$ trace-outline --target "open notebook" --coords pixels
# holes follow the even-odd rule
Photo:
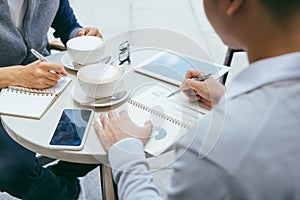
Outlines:
[[[158,85],[156,84],[133,97],[128,102],[128,112],[131,119],[137,124],[142,126],[146,120],[151,120],[153,124],[153,130],[150,138],[145,146],[145,151],[150,154],[156,156],[162,153],[175,143],[180,137],[182,137],[189,127],[195,123],[198,118],[204,116],[209,110],[205,108],[201,108],[198,104],[191,104],[183,94],[177,95],[167,98],[168,95],[173,91],[163,85]]]
[[[9,115],[29,118],[40,119],[43,115],[71,81],[71,78],[67,77],[63,77],[58,81],[57,85],[54,86],[48,89],[41,90],[35,89],[26,88],[17,86],[10,86],[1,90],[0,97],[0,114],[5,115]]]

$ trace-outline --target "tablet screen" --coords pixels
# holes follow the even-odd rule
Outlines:
[[[183,81],[188,70],[197,70],[203,72],[209,73],[213,75],[218,74],[227,66],[221,66],[214,64],[191,58],[178,55],[171,53],[163,53],[158,56],[154,56],[154,58],[150,59],[148,62],[144,63],[139,67],[135,70],[137,71],[174,84],[179,84]]]

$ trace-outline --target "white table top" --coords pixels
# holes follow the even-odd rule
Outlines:
[[[94,130],[93,126],[90,127],[87,139],[84,148],[79,151],[53,150],[48,148],[48,143],[54,131],[63,109],[68,108],[92,108],[95,112],[95,119],[99,119],[100,113],[105,113],[113,109],[121,109],[124,104],[126,109],[126,100],[118,104],[117,105],[99,108],[87,107],[82,106],[73,100],[71,92],[74,85],[77,81],[76,72],[67,69],[69,76],[73,80],[49,109],[40,120],[3,115],[1,116],[3,125],[9,134],[16,142],[37,153],[56,159],[73,162],[82,163],[108,163],[107,154],[104,150]],[[127,83],[129,91],[133,91],[140,86],[151,83],[162,83],[162,81],[149,77],[133,71],[134,66],[137,66],[146,60],[162,51],[160,50],[146,49],[141,51],[133,51],[131,54],[131,66],[125,65],[126,74],[123,80]],[[111,43],[107,42],[105,55],[118,55],[119,49],[114,47],[124,40],[121,36],[116,40],[112,40]],[[162,164],[166,166],[172,162],[172,158],[166,152],[164,156],[152,157],[151,159],[157,161],[153,164],[157,163],[160,167]],[[65,52],[50,55],[47,59],[51,62],[61,63],[61,59]],[[205,53],[201,58],[201,53],[194,52],[194,54],[189,56],[202,59],[205,58]],[[164,82],[169,88],[175,91],[178,87]],[[195,119],[195,116],[191,115],[187,117]],[[118,60],[112,64],[118,65]],[[112,58],[113,60],[117,58]]]
[[[68,108],[84,108],[74,101],[71,95],[71,91],[76,79],[76,72],[67,69],[70,77],[74,80],[71,83],[40,120],[31,119],[19,117],[7,116],[3,115],[1,116],[4,127],[12,138],[22,145],[31,150],[40,154],[53,158],[61,160],[83,163],[100,163],[107,162],[107,155],[102,146],[94,130],[93,126],[90,127],[88,136],[84,147],[82,150],[78,151],[52,150],[48,148],[49,139],[53,133],[58,119],[63,109]],[[157,80],[139,74],[135,72],[129,72],[128,82],[132,88],[136,87],[140,84],[147,82],[157,82]],[[95,114],[95,118],[99,118],[100,113],[107,112],[112,108],[107,107],[105,108],[94,108]],[[64,53],[60,53],[50,56],[48,59],[53,62],[60,62],[61,58]]]

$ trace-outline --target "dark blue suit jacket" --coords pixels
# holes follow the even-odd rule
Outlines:
[[[70,33],[76,28],[80,28],[81,27],[77,20],[71,7],[70,8],[69,0],[60,0],[60,5],[54,20],[51,26],[51,27],[55,29],[54,36],[57,38],[61,38],[61,40],[65,45],[67,41],[68,41]]]

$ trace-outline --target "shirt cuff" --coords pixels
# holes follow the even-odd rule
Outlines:
[[[69,40],[75,37],[77,37],[78,32],[81,27],[78,27],[73,30],[71,32],[69,36]]]
[[[109,162],[112,169],[122,170],[123,167],[128,163],[135,160],[144,160],[145,158],[144,148],[143,144],[139,139],[131,138],[127,138],[116,143],[111,147],[108,153]]]

